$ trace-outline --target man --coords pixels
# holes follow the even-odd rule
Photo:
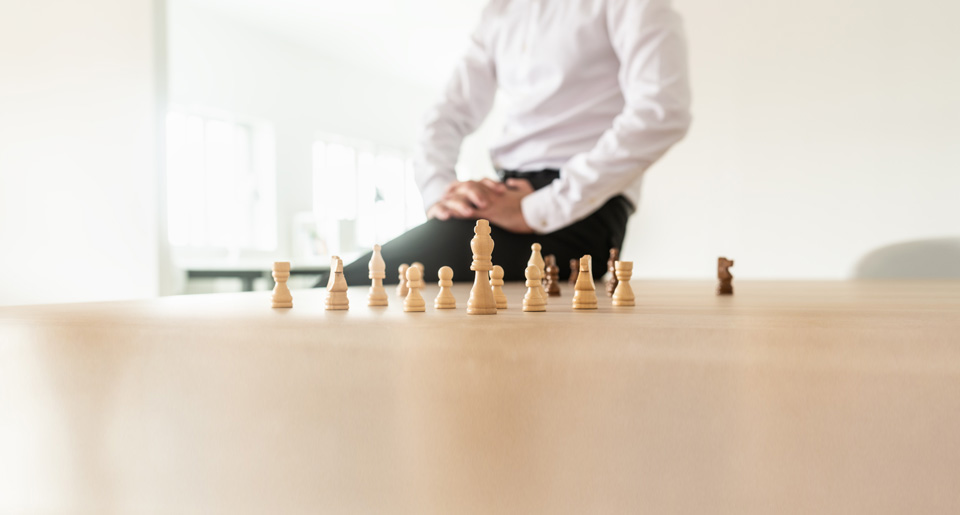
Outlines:
[[[424,262],[429,278],[444,264],[453,267],[456,280],[472,280],[470,243],[476,218],[487,218],[493,226],[493,262],[503,266],[506,280],[522,280],[531,244],[539,241],[545,254],[555,254],[564,274],[570,258],[593,255],[595,277],[602,276],[610,247],[622,247],[628,217],[637,207],[643,173],[686,133],[690,122],[686,54],[681,22],[667,0],[493,0],[485,9],[467,52],[457,66],[441,100],[428,114],[421,142],[416,177],[430,220],[382,246],[382,254],[388,266],[388,279],[395,280],[399,263]],[[498,89],[508,102],[504,131],[490,153],[501,180],[458,181],[454,169],[463,139],[478,127],[490,111]],[[366,283],[368,255],[344,268],[349,284]]]

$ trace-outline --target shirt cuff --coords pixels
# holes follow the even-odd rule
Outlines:
[[[420,187],[420,191],[425,211],[429,210],[432,206],[442,199],[448,186],[454,181],[438,174],[427,180],[427,182]]]
[[[528,195],[521,200],[521,212],[528,226],[537,233],[544,234],[554,232],[567,226],[569,219],[564,208],[553,193],[552,188],[548,186],[540,189]]]

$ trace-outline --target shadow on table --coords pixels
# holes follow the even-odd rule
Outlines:
[[[941,239],[921,240],[893,244],[872,251],[862,258],[855,268],[854,277],[858,279],[960,279],[960,238],[945,238]]]

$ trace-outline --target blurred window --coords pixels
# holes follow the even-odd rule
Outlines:
[[[369,249],[376,243],[383,243],[424,222],[425,216],[420,195],[414,181],[411,160],[401,152],[362,142],[348,142],[336,137],[316,140],[313,147],[313,215],[319,225],[326,228],[327,241],[326,245],[342,253]]]
[[[169,242],[176,247],[212,248],[273,251],[276,247],[276,181],[273,164],[273,134],[268,126],[254,125],[174,111],[167,115],[166,149],[167,217]]]

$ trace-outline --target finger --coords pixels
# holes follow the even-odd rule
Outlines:
[[[505,184],[501,182],[493,180],[489,178],[484,178],[479,182],[495,193],[501,194],[505,192],[507,188]]]
[[[527,193],[534,191],[532,186],[529,181],[525,179],[514,178],[510,178],[506,180],[506,185],[508,188],[516,190]]]
[[[453,215],[464,218],[468,218],[473,217],[475,210],[472,205],[470,205],[468,201],[462,197],[454,196],[445,200],[443,205],[452,212]]]
[[[446,220],[449,218],[450,214],[449,210],[440,203],[436,203],[430,208],[427,213],[427,217],[433,219]]]
[[[476,183],[465,183],[459,191],[478,208],[484,208],[488,207],[490,200],[488,194],[488,190],[484,187]]]
[[[445,191],[445,195],[449,194],[458,188],[462,183],[458,181],[454,181],[448,185]]]

